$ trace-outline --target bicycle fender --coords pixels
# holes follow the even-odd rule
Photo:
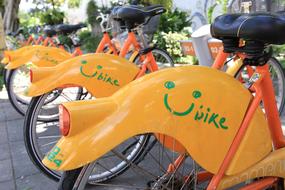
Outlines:
[[[70,132],[68,136],[62,138],[43,161],[47,167],[57,170],[68,170],[78,168],[99,158],[112,149],[132,136],[147,133],[157,133],[167,135],[175,139],[184,146],[191,157],[204,169],[212,173],[217,172],[243,120],[244,116],[253,97],[249,91],[240,83],[232,77],[220,71],[205,67],[197,66],[185,66],[171,69],[166,69],[150,74],[132,82],[110,97],[99,100],[84,101],[68,103],[64,103],[70,114]],[[226,173],[230,175],[241,171],[263,159],[272,150],[272,144],[266,120],[261,109],[257,109],[243,140]]]
[[[78,56],[61,63],[54,67],[44,67],[32,68],[32,83],[28,88],[26,92],[26,96],[38,96],[51,91],[58,88],[69,86],[79,86],[83,87],[90,93],[95,97],[101,97],[110,96],[120,88],[135,79],[136,76],[140,69],[132,63],[123,58],[116,56],[112,55],[100,54],[85,54],[87,55]]]
[[[24,51],[25,51],[29,50],[30,46],[26,46],[15,50],[8,50],[4,51],[3,58],[1,61],[1,63],[6,65],[7,64],[11,61],[9,60],[15,60],[18,56],[19,55]]]
[[[11,56],[11,60],[9,63],[6,67],[6,69],[15,69],[25,64],[30,63],[37,67],[52,67],[62,62],[71,58],[72,58],[72,55],[66,51],[62,49],[54,47],[36,46],[27,46],[30,48],[27,48],[19,53],[13,56]]]
[[[220,183],[217,189],[222,190],[222,189],[226,189],[242,182],[258,178],[275,176],[276,177],[285,178],[285,169],[284,165],[285,159],[285,148],[281,148],[272,152],[262,160],[255,165],[252,166],[246,170],[230,176],[225,176]]]

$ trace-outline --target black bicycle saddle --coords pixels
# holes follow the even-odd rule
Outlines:
[[[254,13],[252,14],[225,14],[217,17],[211,26],[211,32],[212,36],[221,40],[235,38],[240,38],[245,40],[256,41],[267,44],[285,44],[285,18],[284,13]]]

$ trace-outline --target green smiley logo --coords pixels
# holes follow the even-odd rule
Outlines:
[[[113,86],[120,86],[119,81],[118,79],[115,79],[109,75],[106,71],[102,70],[104,66],[100,65],[95,66],[96,70],[91,74],[86,74],[83,68],[85,64],[86,66],[88,63],[88,61],[86,60],[81,60],[81,64],[82,64],[80,67],[80,71],[81,75],[87,78],[95,78],[100,81],[104,82]]]
[[[202,95],[203,94],[199,91],[193,91],[192,96],[196,99],[200,98]]]
[[[89,63],[85,60],[82,60],[81,62],[82,64],[86,64]]]
[[[203,123],[214,126],[214,127],[219,128],[226,130],[228,129],[228,125],[225,125],[227,119],[225,117],[221,117],[219,113],[214,113],[210,107],[206,107],[207,109],[203,108],[206,106],[202,105],[198,106],[196,102],[192,102],[184,111],[177,111],[173,109],[170,105],[169,100],[169,95],[167,92],[164,96],[163,102],[166,109],[172,114],[176,116],[182,117],[185,116],[193,114],[192,115],[193,119],[196,121],[200,121]],[[192,97],[195,99],[199,99],[202,95],[201,91],[195,89],[192,93]],[[170,81],[169,81],[164,84],[164,87],[170,90],[170,89],[175,88],[175,86],[174,82]]]
[[[175,83],[171,81],[168,81],[164,84],[165,88],[166,88],[170,90],[170,89],[175,88]]]

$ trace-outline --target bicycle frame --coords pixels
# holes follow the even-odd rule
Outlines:
[[[225,175],[226,171],[229,167],[249,126],[249,123],[252,121],[255,111],[263,101],[265,113],[267,119],[270,132],[274,147],[274,149],[279,149],[285,147],[285,141],[282,130],[278,111],[275,100],[274,88],[270,76],[269,67],[270,66],[266,65],[257,67],[255,73],[250,66],[246,66],[248,67],[250,76],[257,74],[261,75],[257,82],[255,82],[251,88],[256,94],[250,105],[239,130],[221,166],[217,174],[214,175],[208,172],[207,173],[207,177],[200,180],[203,181],[211,179],[211,181],[206,190],[216,190],[219,186],[222,179]],[[258,181],[245,187],[244,189],[253,189],[251,190],[261,189],[272,186],[279,179],[275,177],[271,177]],[[212,67],[217,69],[221,69],[224,65],[229,54],[222,51],[220,51]],[[170,173],[181,164],[180,160],[184,158],[180,156],[168,171]],[[242,59],[241,60],[245,58],[245,55],[237,53]],[[238,71],[241,65],[240,64],[235,70]],[[205,175],[205,171],[201,174]]]
[[[259,106],[262,100],[264,106],[265,112],[274,147],[274,149],[279,149],[285,147],[285,141],[282,130],[278,111],[275,100],[274,88],[270,77],[269,66],[265,65],[266,66],[258,67],[253,75],[256,73],[261,75],[257,82],[253,84],[252,88],[256,93],[255,97],[250,105],[239,130],[221,166],[218,173],[214,175],[207,189],[208,190],[215,190],[218,186],[230,164],[249,126],[250,121],[251,121],[256,110]],[[215,68],[220,68],[228,55],[227,53],[220,52],[216,62],[213,66]],[[277,180],[271,180],[271,183],[262,181],[256,182],[261,186],[258,188],[264,188],[275,183]]]
[[[132,47],[133,47],[134,51],[130,59],[128,59],[132,62],[133,62],[141,48],[134,33],[135,32],[129,31],[128,34],[128,36],[119,54],[120,57],[126,57],[127,53],[128,54]],[[109,48],[109,51],[106,53],[111,53],[115,55],[118,55],[118,53],[110,38],[109,34],[107,32],[103,32],[103,37],[96,51],[96,53],[103,53],[106,46],[107,44]],[[151,72],[159,70],[158,69],[158,68],[152,53],[147,53],[146,56],[145,54],[141,60],[142,61],[144,61],[144,63],[149,63],[147,66],[148,68]],[[138,76],[139,77],[143,75],[143,74],[146,70],[145,66],[142,67],[144,67]],[[144,65],[146,64],[141,64]]]
[[[217,171],[214,175],[208,172],[202,172],[200,176],[201,181],[212,178],[207,190],[224,189],[241,182],[254,178],[269,176],[285,177],[285,168],[268,170],[267,167],[272,167],[271,163],[278,163],[284,161],[285,149],[284,150],[285,143],[281,128],[278,111],[275,102],[275,98],[272,83],[268,69],[268,65],[257,68],[253,76],[258,76],[255,82],[250,89],[255,91],[255,96],[248,102],[248,106],[244,116],[235,136]],[[266,118],[267,126],[265,126],[273,141],[274,149],[280,149],[280,151],[274,151],[270,154],[266,153],[261,157],[263,157],[259,163],[255,162],[253,166],[241,169],[237,172],[233,170],[229,173],[230,170],[233,169],[231,165],[234,160],[235,156],[240,155],[242,151],[237,152],[240,148],[245,146],[239,146],[243,143],[250,147],[252,143],[246,143],[242,140],[249,139],[245,137],[247,133],[252,132],[252,130],[247,130],[252,122],[256,119],[256,115],[258,112],[263,115],[261,111],[257,111],[261,101],[263,101]],[[144,87],[149,85],[154,81],[161,80],[165,74],[161,74],[160,78],[152,79],[153,76],[148,76],[139,81],[134,82],[126,88],[112,97],[99,101],[102,108],[96,110],[98,116],[98,111],[102,110],[101,116],[106,111],[107,105],[103,106],[103,102],[107,101],[112,109],[108,111],[108,118],[113,118],[112,113],[118,113],[119,108],[113,105],[112,101],[115,100],[117,106],[122,104],[117,101],[125,100],[121,96],[124,94],[135,103],[130,110],[124,110],[124,113],[136,113],[135,108],[141,109],[140,107],[143,103],[137,102],[132,95],[132,89],[136,86],[143,87],[137,83],[150,80],[150,84],[145,83]],[[88,113],[94,119],[93,112],[81,103],[83,102],[63,104],[69,112],[71,119],[79,109],[79,113],[84,114]],[[255,189],[260,189],[271,186],[277,181],[277,177],[267,177],[243,188],[244,190]],[[157,125],[153,123],[152,129],[147,129],[148,127],[144,125],[143,129],[138,129],[128,128],[127,136],[130,136],[147,132],[151,132],[164,134],[167,132],[161,129],[167,127],[164,122],[164,126],[157,129]],[[228,56],[227,54],[220,52],[213,67],[220,69]],[[103,134],[104,125],[110,126],[111,120],[105,123],[103,117],[98,118],[100,122],[96,128],[96,134]],[[68,150],[63,147],[65,141],[69,141],[69,138],[63,137],[57,145],[57,150],[62,151],[61,154],[68,154]],[[53,169],[58,169],[50,164],[50,160],[61,158],[61,156],[53,155],[55,148],[49,153],[54,156],[50,159],[44,158],[44,163],[49,167]],[[169,172],[183,161],[183,156],[180,156],[174,164],[169,166]],[[74,124],[70,136],[75,137],[79,131]],[[95,132],[91,132],[88,124],[84,135]],[[260,119],[257,119],[258,130],[262,129]],[[264,173],[259,173],[253,172],[260,170],[259,168],[263,169]],[[187,129],[183,129],[183,132],[179,134],[183,137],[183,133],[187,133]],[[91,150],[94,143],[85,148]],[[60,169],[73,168],[67,165]],[[258,155],[258,149],[251,150]],[[91,101],[86,102],[90,109]],[[131,130],[137,130],[137,133],[130,133]],[[243,58],[246,57],[242,54],[236,54]],[[116,134],[124,135],[117,130]],[[183,145],[188,144],[181,139]],[[119,137],[112,136],[111,139],[115,139]],[[169,81],[172,77],[165,77]],[[271,146],[269,141],[268,152]],[[270,136],[265,137],[270,141]],[[170,85],[166,85],[170,88],[174,87]],[[144,98],[138,98],[140,102]],[[260,138],[254,138],[256,142]],[[71,150],[77,150],[78,146]],[[116,128],[111,127],[113,132]],[[156,115],[161,115],[157,111]],[[101,151],[107,147],[102,147]],[[180,133],[176,131],[171,133]],[[171,135],[170,131],[167,135]],[[146,93],[151,95],[151,92]],[[188,140],[191,137],[187,136]],[[145,117],[141,115],[138,117]],[[182,137],[177,136],[178,139]],[[158,75],[163,72],[159,72]],[[74,122],[77,120],[71,120]],[[177,128],[176,130],[181,130]],[[126,137],[121,137],[126,139]],[[106,142],[111,142],[107,140]]]

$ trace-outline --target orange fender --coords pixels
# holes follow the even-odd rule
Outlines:
[[[198,66],[186,66],[182,67],[162,70],[148,75],[132,82],[110,97],[96,100],[63,103],[70,113],[70,132],[67,137],[62,137],[53,150],[43,160],[44,164],[51,169],[60,170],[68,170],[80,167],[97,159],[115,147],[129,138],[139,134],[150,133],[157,133],[167,135],[175,139],[184,146],[191,157],[204,169],[216,174],[243,120],[245,114],[252,99],[252,94],[235,79],[227,74],[210,68]],[[231,175],[242,171],[255,164],[267,156],[272,148],[271,139],[265,117],[261,109],[258,109],[255,114],[240,146],[226,174]]]

